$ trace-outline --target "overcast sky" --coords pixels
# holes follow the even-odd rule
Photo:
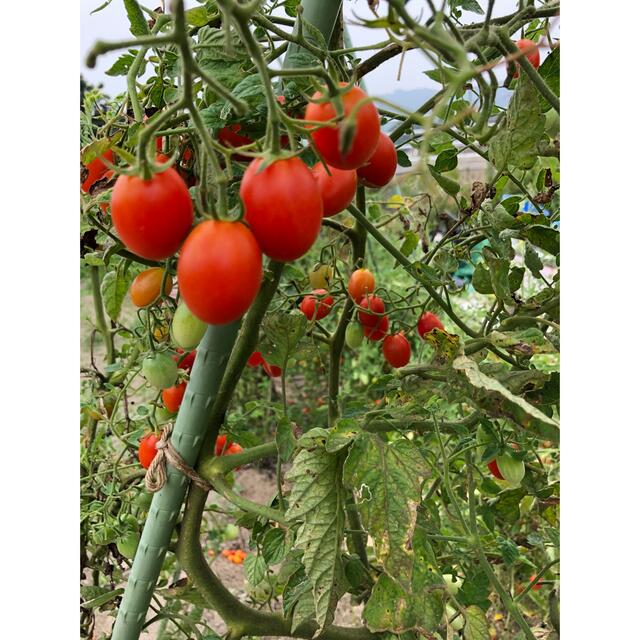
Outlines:
[[[91,11],[102,4],[104,0],[81,0],[81,72],[86,79],[93,84],[102,83],[106,92],[112,96],[125,90],[126,84],[125,76],[109,77],[104,74],[121,52],[113,52],[99,57],[95,69],[87,69],[84,63],[84,57],[95,40],[116,40],[131,37],[129,26],[123,3],[118,0],[113,0],[109,6],[96,14],[90,15]],[[368,91],[375,95],[385,95],[401,89],[415,89],[423,87],[440,88],[437,84],[424,75],[423,71],[432,67],[422,53],[416,50],[407,52],[403,64],[401,78],[397,79],[399,56],[382,65],[365,77]],[[359,46],[376,43],[387,39],[384,29],[369,29],[352,24],[358,18],[371,19],[375,18],[368,6],[366,0],[345,0],[345,18],[348,24],[353,46]],[[518,4],[516,0],[496,0],[493,13],[495,17],[513,12]],[[424,0],[410,0],[407,6],[411,13],[417,17],[423,12],[430,10]],[[477,21],[481,17],[464,11],[463,18],[469,21]],[[193,0],[186,0],[185,4],[188,8],[200,4]],[[380,13],[384,15],[386,3],[382,0],[380,4]],[[478,0],[481,7],[486,8],[487,0]],[[159,4],[153,0],[146,3],[150,7]],[[368,57],[372,52],[362,52],[362,58]]]

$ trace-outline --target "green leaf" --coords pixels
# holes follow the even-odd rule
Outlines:
[[[295,437],[293,433],[291,421],[285,416],[284,416],[278,421],[276,435],[276,445],[281,458],[285,462],[289,462],[295,449],[296,443]]]
[[[408,440],[402,439],[389,443],[372,434],[363,434],[353,444],[344,466],[344,485],[355,492],[364,528],[374,540],[378,559],[390,575],[401,584],[408,585],[411,578],[414,556],[411,543],[416,522],[417,508],[420,502],[422,482],[429,476],[424,460],[417,447]]]
[[[474,270],[472,278],[472,285],[477,292],[483,294],[493,294],[493,289],[491,283],[491,277],[488,269],[482,264],[477,264]]]
[[[511,566],[519,557],[519,553],[517,545],[511,540],[503,537],[499,536],[497,542],[499,548],[506,565]]]
[[[301,19],[303,32],[302,35],[305,41],[322,49],[327,49],[327,44],[321,31],[310,22],[303,17]]]
[[[398,148],[397,153],[397,161],[399,166],[407,168],[411,167],[412,165],[411,161],[408,156],[406,152]]]
[[[467,607],[474,605],[486,610],[490,606],[489,595],[489,580],[485,573],[479,569],[472,569],[467,572],[464,582],[458,593],[457,597],[460,603]]]
[[[126,294],[132,279],[130,272],[125,273],[120,266],[117,270],[107,272],[104,277],[101,284],[101,292],[105,309],[112,320],[117,321]]]
[[[138,3],[136,0],[123,0],[130,26],[130,32],[136,36],[143,36],[151,34],[148,24]]]
[[[449,3],[452,8],[458,8],[472,12],[476,14],[483,15],[484,11],[481,7],[476,0],[449,0]]]
[[[261,555],[257,555],[253,553],[249,553],[245,558],[244,563],[244,568],[248,583],[254,587],[260,584],[267,577],[267,565],[264,559]]]
[[[278,528],[271,528],[266,534],[263,539],[262,546],[262,552],[264,559],[268,565],[278,564],[284,557],[287,549],[285,543],[286,537],[285,530]]]
[[[352,442],[353,440],[361,431],[358,420],[351,418],[339,418],[329,432],[326,442],[325,447],[328,452],[333,453],[339,451]]]
[[[81,604],[82,608],[89,609],[97,608],[102,606],[107,603],[113,600],[124,593],[124,589],[122,588],[111,590],[104,590],[104,593],[96,596],[91,599],[86,601]]]
[[[509,273],[510,261],[505,258],[498,258],[487,252],[485,258],[489,271],[490,278],[493,291],[498,298],[504,301],[509,301],[512,299],[511,294],[511,290],[509,282]]]
[[[525,243],[525,257],[524,255],[525,264],[535,278],[541,278],[542,276],[540,272],[544,267],[543,263],[534,247],[527,240]]]
[[[456,358],[453,363],[453,368],[462,373],[472,388],[476,390],[473,399],[486,410],[504,417],[503,412],[508,412],[511,418],[523,429],[529,429],[541,438],[550,440],[556,444],[559,440],[559,427],[557,422],[540,411],[521,397],[515,395],[500,382],[482,372],[475,361],[464,355]]]
[[[107,71],[105,71],[106,75],[112,76],[127,75],[130,68],[135,59],[135,55],[130,53],[126,53],[121,55]]]
[[[411,231],[407,231],[404,236],[404,240],[400,248],[400,252],[405,256],[410,256],[417,247],[420,241],[420,237],[415,232]]]
[[[513,216],[518,212],[522,198],[521,196],[511,196],[500,201],[500,205],[507,211],[507,213]]]
[[[489,631],[489,627],[487,621],[485,611],[474,605],[465,609],[465,613],[464,640],[489,640],[490,636]]]
[[[160,589],[156,591],[156,594],[168,600],[180,600],[194,605],[200,607],[207,607],[207,601],[199,591],[186,579],[182,579],[165,589]]]
[[[437,157],[435,163],[434,170],[439,173],[450,171],[455,169],[458,164],[458,150],[454,148],[448,148],[441,152]]]
[[[536,224],[529,227],[521,234],[533,244],[547,252],[555,256],[559,255],[560,247],[560,236],[559,231],[550,227]]]
[[[286,14],[292,17],[297,17],[297,8],[301,0],[285,0],[285,10]]]
[[[305,316],[299,311],[289,313],[283,311],[270,314],[266,317],[263,326],[265,338],[260,344],[262,353],[269,364],[276,365],[284,368],[286,362],[296,351],[308,327],[308,322]]]
[[[529,357],[535,354],[542,353],[554,353],[558,351],[539,329],[532,327],[523,330],[508,332],[503,332],[493,331],[486,337],[496,346],[517,354]]]
[[[538,72],[546,82],[549,87],[556,96],[560,97],[560,47],[558,46],[548,55],[541,66],[539,67]],[[540,107],[542,112],[548,111],[552,107],[542,95],[539,95]]]
[[[302,562],[311,585],[315,610],[315,618],[321,630],[331,624],[339,595],[337,589],[343,579],[341,553],[344,531],[344,493],[338,455],[331,454],[320,448],[310,450],[302,449],[294,460],[293,465],[287,475],[287,480],[292,486],[286,518],[293,520],[302,519],[302,525],[296,535],[295,548],[303,551]]]
[[[516,228],[521,225],[518,220],[506,210],[502,204],[498,204],[487,212],[487,216],[489,222],[495,230],[500,231]]]
[[[440,175],[433,165],[428,165],[431,174],[444,191],[448,194],[454,196],[458,193],[460,189],[460,185],[455,181],[451,179],[446,176]]]
[[[514,267],[510,270],[508,278],[510,290],[513,293],[517,291],[521,287],[524,275],[525,269],[522,267]]]
[[[501,124],[500,129],[489,142],[489,156],[491,161],[500,172],[509,165],[524,169],[530,169],[534,165],[537,158],[537,146],[544,134],[545,119],[540,110],[537,91],[526,74],[522,74],[507,109],[506,115]]]
[[[209,16],[207,10],[206,6],[201,6],[190,9],[185,12],[185,16],[187,24],[198,27],[201,27],[207,24],[207,23],[213,16]]]
[[[493,505],[493,510],[496,516],[504,520],[509,524],[513,525],[520,519],[520,502],[526,493],[524,489],[520,488],[503,492],[497,499]]]
[[[440,250],[435,256],[433,260],[435,266],[444,273],[453,273],[458,269],[459,263],[458,259],[450,252],[446,250]]]

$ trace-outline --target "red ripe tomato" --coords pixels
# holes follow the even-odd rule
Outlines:
[[[144,307],[150,305],[159,297],[164,275],[164,268],[160,267],[154,267],[145,270],[136,276],[131,285],[130,290],[130,296],[133,304],[137,307]],[[169,275],[165,282],[165,295],[169,295],[171,291],[173,282]]]
[[[277,160],[259,171],[263,162],[261,158],[254,159],[248,167],[241,181],[240,194],[245,210],[245,218],[252,230],[263,252],[272,259],[284,262],[298,259],[309,250],[318,236],[323,215],[322,202],[319,186],[308,167],[297,156],[292,158]]]
[[[218,132],[218,140],[224,145],[231,148],[235,148],[247,145],[253,143],[252,139],[240,133],[241,129],[241,124],[231,124],[224,127]],[[250,161],[252,157],[241,154],[233,154],[232,158],[239,161]]]
[[[224,455],[231,455],[240,453],[244,450],[243,449],[238,443],[231,443],[224,453]]]
[[[430,312],[424,312],[420,317],[418,321],[417,328],[419,334],[423,339],[426,334],[430,332],[436,328],[444,331],[444,327],[442,323],[436,315]]]
[[[384,313],[385,309],[384,301],[380,297],[373,295],[367,295],[360,301],[359,306],[368,309],[374,313],[369,313],[365,311],[359,311],[358,316],[360,323],[365,327],[372,327],[376,325],[382,317],[379,315],[374,315]]]
[[[543,587],[542,586],[539,582],[537,582],[531,587],[533,591],[534,590],[539,590]],[[530,582],[534,582],[536,575],[534,574],[530,576]]]
[[[178,363],[178,367],[186,371],[190,372],[193,366],[197,354],[197,350],[190,351],[181,361],[180,359],[184,351],[179,348],[177,350],[178,354],[172,358]]]
[[[311,137],[318,151],[329,165],[342,169],[356,169],[364,164],[373,154],[377,146],[380,133],[380,126],[379,115],[376,107],[371,101],[359,107],[355,119],[355,131],[351,137],[351,144],[346,153],[341,153],[340,148],[341,131],[348,116],[353,111],[357,104],[369,96],[361,89],[355,86],[341,95],[344,116],[345,120],[338,124],[332,123],[312,131]],[[313,95],[312,100],[323,100],[317,103],[311,102],[307,105],[305,113],[305,120],[322,122],[334,119],[337,114],[333,105],[321,92],[317,92]],[[345,87],[347,83],[341,83],[341,87]]]
[[[100,157],[94,159],[86,165],[88,173],[85,179],[81,184],[81,188],[84,193],[88,193],[93,184],[105,176],[110,170],[104,163],[102,160],[103,158],[112,163],[114,162],[114,154],[113,150],[109,150]]]
[[[197,225],[189,235],[180,252],[177,269],[177,273],[180,291],[186,305],[194,315],[209,324],[226,324],[240,318],[251,305],[260,287],[262,276],[262,256],[256,239],[247,227],[239,222],[208,220]]]
[[[328,295],[326,289],[316,289],[311,293],[315,295],[308,295],[304,297],[300,305],[300,309],[310,322],[314,319],[320,320],[327,316],[329,313],[333,304],[333,300],[332,296]],[[318,301],[318,296],[323,296],[319,299]]]
[[[227,436],[223,434],[224,435],[218,435],[216,440],[215,449],[215,455],[218,456],[222,455],[222,454],[225,449],[227,440]]]
[[[504,478],[500,472],[500,471],[497,464],[497,460],[495,459],[488,463],[488,467],[493,476],[501,480],[504,480]]]
[[[405,366],[409,362],[411,354],[411,347],[409,342],[402,332],[397,334],[387,336],[384,340],[383,345],[383,354],[385,359],[392,367],[397,368]]]
[[[248,359],[247,364],[249,367],[254,368],[262,364],[264,361],[262,354],[258,351],[254,351]]]
[[[522,51],[528,51],[526,56],[533,67],[536,69],[540,66],[540,53],[537,45],[534,41],[527,39],[521,39],[516,42],[516,46]],[[516,67],[512,78],[519,78],[519,66],[516,62]]]
[[[396,149],[390,137],[384,133],[381,132],[378,145],[368,162],[362,166],[357,170],[357,174],[361,182],[368,187],[379,188],[384,186],[389,183],[395,174],[397,166],[397,154]]]
[[[352,273],[348,285],[348,291],[351,297],[355,301],[359,301],[367,294],[372,294],[375,289],[375,279],[373,275],[368,269],[360,268]]]
[[[193,207],[189,192],[183,180],[174,169],[169,168],[164,171],[155,174],[147,181],[137,176],[119,175],[113,189],[111,203],[111,213],[114,226],[118,235],[127,248],[137,255],[151,260],[162,260],[171,256],[179,249],[193,222]]]
[[[159,440],[158,436],[154,433],[149,433],[140,440],[138,452],[138,457],[141,464],[146,470],[149,467],[157,452],[156,445]]]
[[[281,368],[275,365],[271,365],[265,361],[263,361],[262,366],[267,375],[272,378],[281,376],[282,372]]]
[[[351,202],[355,195],[357,187],[357,175],[355,170],[344,170],[333,167],[329,168],[330,175],[320,161],[313,166],[311,170],[318,183],[323,203],[323,217],[330,217],[344,210]]]
[[[389,320],[387,316],[383,316],[372,326],[364,326],[363,330],[365,337],[372,341],[378,341],[385,337],[387,333],[389,326]]]
[[[162,399],[165,406],[170,412],[176,413],[181,405],[186,389],[187,384],[186,382],[182,382],[177,385],[167,388],[162,391]]]

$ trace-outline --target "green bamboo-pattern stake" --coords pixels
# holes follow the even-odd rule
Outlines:
[[[167,480],[164,487],[154,495],[113,630],[112,640],[138,640],[180,510],[188,485],[188,478],[171,466],[167,464]],[[215,398],[241,322],[237,321],[227,325],[209,326],[197,350],[197,355],[172,434],[171,442],[176,450],[189,465],[194,465],[199,454],[210,419]]]

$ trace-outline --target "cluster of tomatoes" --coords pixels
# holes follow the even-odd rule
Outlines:
[[[143,468],[148,469],[157,453],[157,445],[159,438],[156,433],[152,432],[144,436],[140,441],[138,451],[138,459]],[[242,452],[243,448],[237,443],[231,441],[227,441],[227,436],[223,434],[217,436],[215,447],[215,456],[226,455],[234,455]]]
[[[246,552],[240,549],[224,549],[221,553],[222,556],[226,558],[231,562],[235,564],[242,564],[247,555]]]

